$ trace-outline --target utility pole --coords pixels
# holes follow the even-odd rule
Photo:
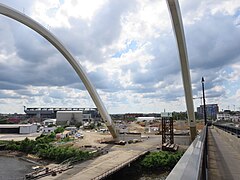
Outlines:
[[[202,82],[202,86],[203,100],[203,104],[204,116],[204,120],[206,126],[207,124],[207,118],[206,109],[205,96],[204,83],[204,79],[202,76],[201,84]]]

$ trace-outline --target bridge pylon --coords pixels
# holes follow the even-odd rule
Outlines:
[[[184,88],[185,98],[188,116],[188,122],[190,129],[191,142],[192,140],[193,142],[197,134],[196,129],[196,125],[194,109],[192,91],[191,80],[189,66],[187,51],[186,43],[185,38],[184,31],[181,14],[179,5],[178,0],[166,0],[167,2],[172,21],[172,26],[174,30],[176,38],[178,49],[180,60],[181,69],[182,75],[182,79]]]

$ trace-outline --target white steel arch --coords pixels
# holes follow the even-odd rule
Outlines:
[[[91,82],[83,68],[74,58],[70,53],[58,39],[49,31],[40,24],[31,18],[20,12],[3,4],[0,3],[0,14],[4,15],[17,21],[27,26],[39,34],[50,42],[66,59],[71,65],[78,75],[84,84],[91,97],[99,111],[109,130],[114,139],[118,138],[118,133],[117,133],[113,122],[104,105],[95,88]]]
[[[191,141],[195,140],[196,134],[196,126],[194,109],[192,92],[191,79],[190,75],[188,58],[186,44],[184,33],[184,30],[182,21],[180,9],[179,5],[178,0],[167,0],[167,2],[171,16],[173,29],[174,29],[177,42],[178,49],[180,60],[181,67],[182,77],[184,87],[186,106],[187,106],[188,118],[188,122],[190,127],[190,131]]]

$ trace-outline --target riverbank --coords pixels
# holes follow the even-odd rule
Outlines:
[[[28,154],[18,151],[3,150],[1,151],[0,152],[0,156],[4,157],[8,157],[17,158],[22,160],[33,164],[34,165],[38,165],[45,166],[51,163],[52,163],[52,161],[44,160],[40,158],[30,154]]]

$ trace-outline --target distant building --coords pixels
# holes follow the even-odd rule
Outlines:
[[[26,115],[24,114],[20,114],[15,113],[11,114],[0,114],[1,121],[5,121],[7,123],[17,124],[26,119]]]
[[[219,111],[219,109],[218,104],[206,104],[206,114],[208,119],[217,119],[217,115]],[[199,106],[201,107],[197,107],[197,113],[199,118],[203,119],[204,117],[204,106],[202,105]]]
[[[97,119],[93,118],[92,118],[91,114],[83,114],[83,112],[81,111],[58,111],[57,114],[57,119],[56,124],[59,125],[77,125],[75,124],[81,123],[83,124],[87,122],[95,121]]]
[[[12,134],[13,133],[22,134],[26,134],[35,133],[37,130],[37,125],[35,124],[1,124],[0,127],[0,133],[8,133]]]
[[[114,120],[120,120],[124,119],[124,114],[110,114],[110,115],[113,121]]]
[[[130,119],[134,119],[138,117],[143,117],[143,113],[126,113],[125,115],[124,113],[124,118],[125,120]]]
[[[155,120],[159,120],[161,118],[151,117],[138,117],[136,118],[137,122],[151,122]]]
[[[240,114],[234,114],[236,115],[232,115],[230,118],[232,122],[240,122]]]
[[[236,122],[240,122],[240,113],[237,112],[237,113],[229,111],[225,111],[223,112],[219,112],[217,115],[217,120],[220,121],[229,121]]]
[[[227,121],[230,120],[230,114],[226,112],[219,112],[217,115],[217,120],[223,120]]]
[[[83,115],[83,119],[89,119],[89,117],[90,115],[92,119],[96,120],[100,120],[101,118],[100,114],[97,109],[98,108],[26,108],[24,105],[24,111],[26,114],[28,118],[37,118],[42,120],[47,119],[56,119],[57,117],[57,112],[71,111],[72,112],[81,111]]]
[[[161,113],[147,113],[149,114],[144,114],[145,117],[161,117]]]
[[[53,131],[57,128],[54,126],[52,127],[42,127],[41,130],[42,134],[51,134],[53,132],[55,132]]]
[[[9,119],[8,117],[8,122],[11,123],[18,124],[19,123],[21,119],[17,117],[10,117]]]
[[[47,119],[43,121],[44,126],[55,125],[56,125],[56,119]]]

